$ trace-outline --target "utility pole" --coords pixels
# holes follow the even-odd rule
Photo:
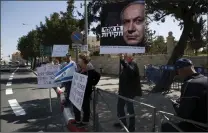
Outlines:
[[[87,39],[88,35],[88,15],[87,4],[87,0],[85,0],[84,3],[85,9],[84,13],[85,19],[85,34],[84,41],[84,45],[88,45]]]

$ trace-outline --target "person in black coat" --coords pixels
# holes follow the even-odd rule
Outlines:
[[[121,55],[120,61],[123,68],[123,69],[120,74],[119,79],[119,87],[118,94],[125,97],[130,99],[134,99],[137,96],[142,96],[142,92],[141,87],[139,70],[136,62],[133,61],[133,55],[131,54]],[[129,102],[121,98],[118,98],[117,109],[117,116],[120,117],[125,117],[124,107],[127,105],[127,110],[129,114],[130,115],[134,115],[134,107],[132,102]],[[135,116],[133,116],[129,118],[129,121],[128,130],[131,132],[135,131]],[[121,120],[126,127],[127,125],[126,118],[123,118],[119,120]],[[117,127],[121,128],[121,127],[120,123],[115,123],[114,126]]]
[[[175,110],[177,116],[182,118],[192,120],[201,123],[207,124],[208,120],[207,115],[207,107],[208,109],[207,102],[208,83],[208,78],[205,76],[196,72],[194,68],[193,64],[191,60],[184,58],[180,58],[182,59],[177,60],[175,64],[175,66],[177,73],[180,77],[184,78],[184,82],[181,88],[181,94],[180,98],[176,101],[173,101],[173,106]],[[173,123],[183,131],[186,132],[207,132],[208,130],[208,129],[195,124],[190,123],[182,121],[181,122],[175,123]],[[163,123],[161,127],[161,131],[164,132],[179,132],[173,126],[168,123]]]
[[[97,72],[95,70],[89,61],[90,61],[89,57],[88,56],[84,54],[80,54],[79,57],[78,64],[80,67],[81,68],[79,72],[81,74],[86,75],[88,76],[87,83],[86,87],[83,101],[82,108],[84,115],[83,113],[83,118],[81,121],[81,113],[75,106],[73,107],[76,121],[72,123],[74,124],[78,127],[80,127],[87,126],[89,122],[90,116],[90,103],[91,95],[93,90],[93,86],[97,85],[100,79],[100,74]]]

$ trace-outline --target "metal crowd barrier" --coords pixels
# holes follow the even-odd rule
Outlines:
[[[153,132],[160,131],[160,130],[162,123],[161,119],[164,118],[169,121],[166,121],[170,124],[180,132],[182,132],[182,130],[176,125],[171,121],[172,118],[180,121],[183,121],[204,127],[208,129],[208,125],[203,123],[200,123],[195,121],[184,119],[174,115],[174,114],[158,110],[157,109],[157,108],[149,104],[148,104],[124,97],[112,92],[105,91],[96,87],[93,87],[93,99],[92,97],[93,103],[93,109],[92,113],[93,121],[93,131],[98,132],[102,132],[102,126],[101,122],[103,122],[99,120],[99,114],[97,111],[98,100],[98,96],[100,96],[102,100],[107,105],[109,110],[110,110],[112,114],[116,115],[117,114],[113,112],[109,105],[109,103],[107,103],[105,99],[101,94],[102,93],[104,93],[112,96],[113,97],[121,98],[125,100],[126,101],[132,102],[135,104],[143,105],[144,106],[152,109],[152,126],[151,131]],[[136,116],[136,112],[134,115],[126,115],[125,117],[121,117],[121,118],[116,117],[116,119],[122,126],[126,132],[129,132],[126,126],[122,123],[120,119],[123,118],[128,118],[132,116]],[[160,122],[158,124],[160,126],[157,126],[157,116],[158,114]],[[158,130],[156,130],[156,125],[158,128]],[[116,100],[115,102],[117,102]]]
[[[149,64],[148,65],[144,65],[144,77],[146,78],[149,85],[150,86],[157,84],[157,83],[160,79],[164,70],[162,70],[162,66]],[[181,79],[177,76],[175,76],[171,85],[171,89],[173,89],[180,90],[181,88],[182,82],[183,84],[183,79]],[[202,74],[206,76],[208,76],[208,68],[202,67],[194,67],[197,72]]]

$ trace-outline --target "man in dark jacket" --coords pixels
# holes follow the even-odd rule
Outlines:
[[[80,127],[87,126],[89,122],[90,116],[90,100],[93,89],[92,87],[96,85],[97,85],[98,81],[99,83],[100,78],[100,74],[97,72],[95,70],[90,62],[89,62],[90,60],[88,56],[84,54],[80,54],[79,57],[78,63],[80,67],[80,69],[79,73],[88,76],[87,83],[84,96],[82,107],[83,111],[83,119],[81,119],[81,113],[74,105],[73,111],[74,109],[75,119],[76,121],[72,123],[74,124],[78,127]]]
[[[121,55],[120,61],[123,68],[123,69],[120,74],[119,79],[119,89],[118,94],[125,97],[130,99],[134,99],[136,95],[137,96],[141,96],[142,94],[139,70],[137,65],[136,62],[133,61],[133,55],[131,54]],[[131,115],[135,115],[134,112],[134,108],[133,103],[125,100],[121,98],[118,98],[117,109],[117,116],[120,117],[125,117],[125,113],[124,108],[126,104],[127,106],[127,110],[130,116]],[[128,130],[131,132],[135,131],[135,116],[133,116],[129,118],[129,121]],[[126,127],[127,125],[126,118],[123,118],[119,120],[121,120]],[[120,123],[115,123],[114,126],[119,127],[121,127]]]
[[[181,88],[181,95],[179,99],[179,100],[173,102],[173,105],[175,109],[176,114],[180,117],[186,119],[192,120],[198,122],[206,124],[208,122],[207,119],[207,100],[208,82],[208,78],[205,76],[196,72],[193,65],[192,61],[188,59],[182,58],[178,60],[177,60],[175,64],[175,67],[177,71],[178,75],[184,78],[184,83]],[[182,121],[183,122],[175,123],[176,127],[177,125],[182,131],[187,132],[205,132],[208,130],[198,125],[197,125]],[[177,130],[167,123],[163,123],[165,124],[162,124],[162,132],[177,132]]]

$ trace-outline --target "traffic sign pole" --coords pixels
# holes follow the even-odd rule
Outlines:
[[[84,45],[88,45],[87,39],[88,35],[88,18],[87,5],[87,0],[84,1],[85,9],[85,32]]]
[[[83,41],[83,35],[79,32],[73,32],[71,36],[72,42],[73,42],[75,43],[71,45],[74,47],[76,47],[76,61],[78,64],[78,54],[79,44],[82,44],[83,43],[82,39]]]

